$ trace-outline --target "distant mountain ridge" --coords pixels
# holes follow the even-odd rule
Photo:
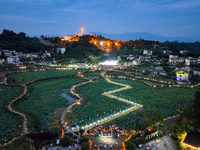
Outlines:
[[[142,39],[147,40],[151,40],[163,42],[168,40],[169,41],[187,42],[193,42],[200,41],[200,34],[199,36],[185,37],[179,37],[181,36],[173,37],[167,37],[159,35],[157,35],[147,32],[129,32],[121,33],[111,34],[100,32],[90,32],[90,34],[97,35],[101,35],[106,38],[108,38],[112,40],[115,40],[120,41],[118,40],[126,41],[133,40],[133,41],[141,38]],[[44,36],[49,37],[54,37],[59,36],[57,37],[71,36],[75,34],[60,35],[62,34],[60,34],[44,34]],[[36,35],[36,37],[40,37],[42,35]],[[33,36],[32,36],[30,37],[35,37]]]
[[[163,42],[168,40],[169,41],[175,41],[177,40],[179,42],[191,42],[200,41],[200,35],[198,38],[197,36],[191,37],[178,37],[180,36],[174,37],[165,37],[160,35],[156,35],[148,32],[127,32],[123,33],[109,34],[101,32],[91,32],[91,34],[101,35],[106,38],[108,38],[114,40],[120,40],[125,41],[134,40],[141,39],[139,38],[146,40],[153,40]]]

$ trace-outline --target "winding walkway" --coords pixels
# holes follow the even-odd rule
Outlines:
[[[103,124],[107,122],[117,118],[121,116],[129,113],[136,110],[142,108],[140,107],[144,107],[142,105],[135,103],[126,99],[123,99],[123,98],[112,95],[114,93],[119,92],[123,90],[126,90],[132,88],[131,86],[119,83],[114,82],[110,80],[106,77],[105,76],[105,72],[102,72],[101,74],[104,79],[109,83],[119,85],[124,87],[119,89],[118,89],[102,93],[102,95],[115,99],[119,101],[124,102],[131,105],[132,106],[126,109],[121,111],[114,114],[111,114],[100,120],[95,121],[87,125],[83,126],[77,126],[72,128],[72,131],[77,131],[81,129],[83,130],[87,130],[97,125]]]

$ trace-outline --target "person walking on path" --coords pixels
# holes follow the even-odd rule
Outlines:
[[[159,144],[158,142],[156,150],[160,149],[159,148]]]
[[[166,148],[166,142],[165,140],[164,145]]]

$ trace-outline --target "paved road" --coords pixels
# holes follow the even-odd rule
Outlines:
[[[152,146],[153,144],[153,148],[152,150],[179,150],[178,147],[178,142],[175,140],[174,140],[167,136],[163,136],[163,137],[158,139],[157,141],[156,139],[156,144],[155,146],[153,142]],[[145,150],[145,147],[148,145],[146,144],[141,148],[136,148],[136,150]],[[157,149],[156,149],[157,145],[158,144],[159,144],[159,148]],[[166,140],[166,146],[165,148],[164,143]]]

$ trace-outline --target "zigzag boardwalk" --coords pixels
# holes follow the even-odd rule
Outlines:
[[[135,103],[126,99],[123,99],[123,98],[112,95],[111,94],[132,88],[131,86],[127,85],[114,82],[110,81],[107,77],[103,76],[106,74],[105,73],[104,71],[101,75],[102,75],[106,81],[112,84],[120,85],[121,86],[125,86],[122,88],[118,89],[102,93],[102,95],[115,99],[119,101],[124,102],[131,105],[131,107],[127,109],[121,111],[114,114],[112,114],[100,120],[95,121],[87,125],[81,127],[77,126],[72,128],[72,131],[77,131],[81,129],[85,130],[88,129],[89,129],[95,126],[96,125],[104,124],[104,123],[112,120],[126,114],[141,108],[142,107],[143,107],[142,105]]]

